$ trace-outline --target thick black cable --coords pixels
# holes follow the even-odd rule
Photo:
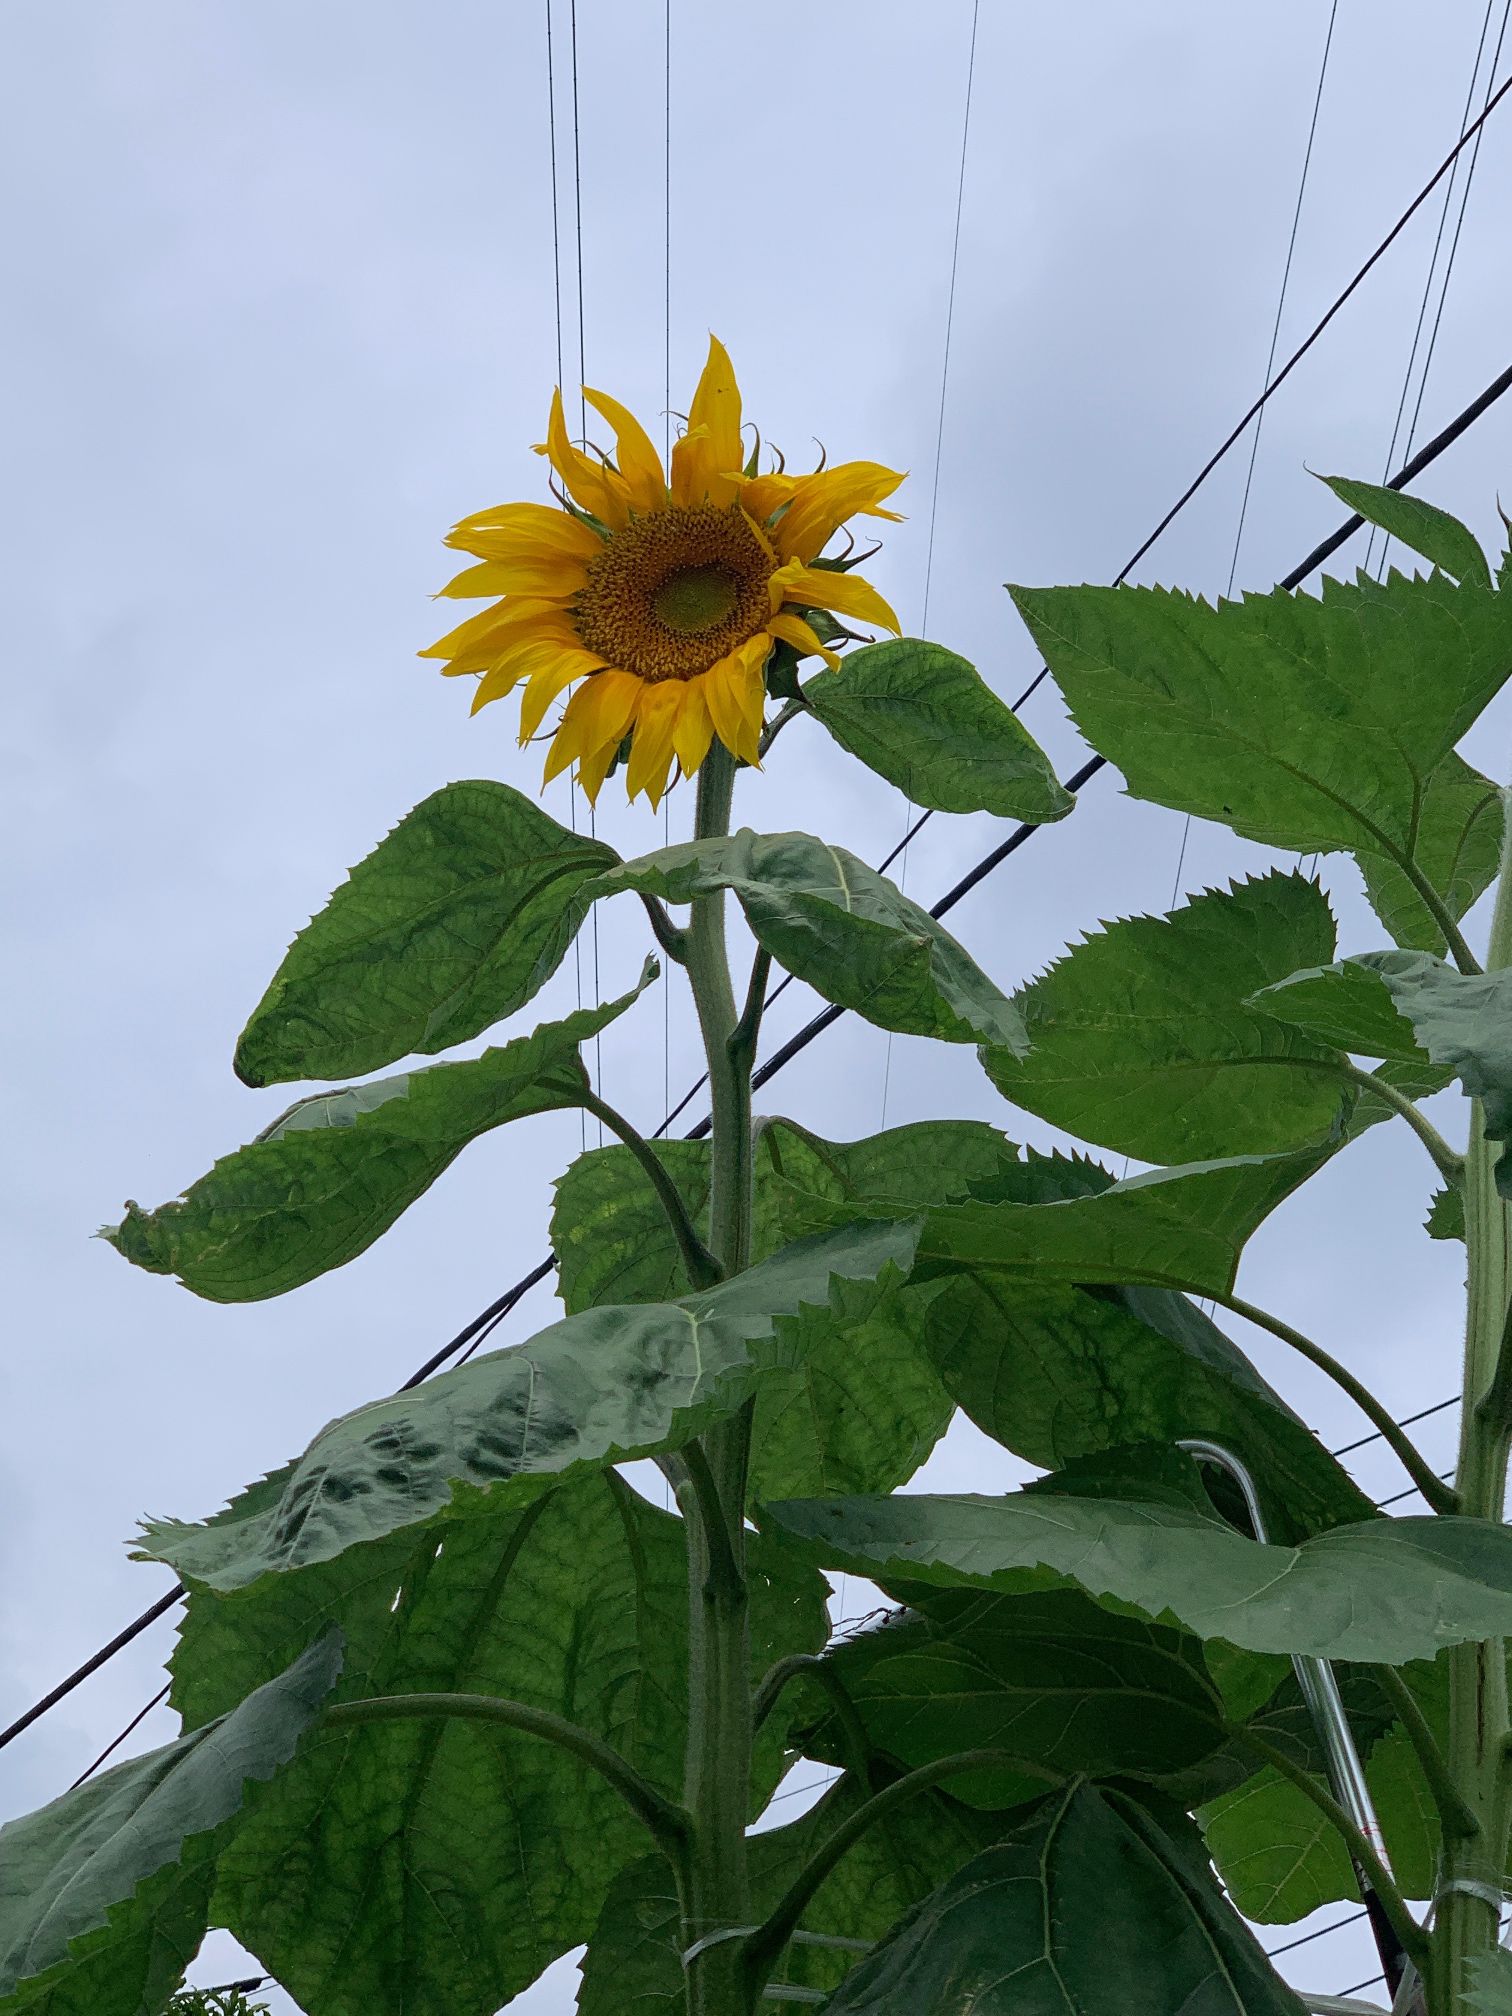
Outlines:
[[[165,1613],[187,1593],[182,1585],[177,1585],[26,1712],[0,1733],[0,1748],[5,1746],[65,1697]]]
[[[149,1701],[79,1776],[68,1789],[75,1790],[93,1776],[107,1760],[127,1739],[147,1716],[166,1699],[171,1690],[171,1680]]]

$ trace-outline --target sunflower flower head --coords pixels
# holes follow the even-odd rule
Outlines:
[[[477,559],[440,592],[454,598],[490,598],[490,605],[420,654],[444,660],[443,672],[478,677],[472,712],[522,686],[520,741],[532,739],[558,696],[573,688],[552,736],[544,780],[572,766],[592,802],[628,738],[627,791],[659,804],[675,762],[686,776],[701,767],[715,736],[739,759],[755,765],[763,721],[766,661],[779,641],[837,664],[807,617],[817,609],[898,631],[893,611],[875,589],[853,572],[816,563],[833,536],[856,514],[896,519],[882,504],[904,479],[878,463],[852,462],[798,477],[743,468],[740,394],[729,357],[712,337],[709,355],[668,472],[647,434],[629,411],[607,395],[585,388],[584,397],[616,435],[613,455],[583,451],[568,438],[560,389],[554,394],[543,453],[560,483],[560,508],[520,501],[477,513],[456,525],[446,541]]]

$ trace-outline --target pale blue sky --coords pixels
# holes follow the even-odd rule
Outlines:
[[[5,1441],[0,1473],[0,1722],[8,1719],[166,1586],[124,1551],[140,1513],[197,1516],[299,1448],[326,1418],[395,1383],[543,1252],[551,1181],[579,1146],[576,1118],[538,1120],[479,1144],[369,1256],[286,1300],[225,1311],[136,1272],[87,1235],[129,1196],[158,1204],[259,1128],[286,1095],[248,1093],[230,1074],[231,1043],[295,929],[408,806],[448,778],[493,774],[535,789],[503,706],[468,723],[465,695],[412,655],[445,625],[426,599],[450,571],[439,537],[466,510],[542,491],[538,441],[556,366],[543,5],[16,0],[0,16],[4,426],[6,986]],[[929,623],[1010,698],[1035,668],[1000,583],[1108,578],[1252,399],[1264,364],[1328,12],[1327,0],[1038,7],[983,0]],[[711,327],[729,344],[761,430],[801,463],[811,444],[913,470],[875,576],[913,626],[921,617],[971,4],[672,4],[672,403],[684,405]],[[1432,1174],[1413,1142],[1380,1129],[1261,1232],[1243,1291],[1306,1325],[1404,1412],[1453,1387],[1460,1252],[1418,1232]],[[1282,341],[1305,330],[1456,137],[1484,9],[1478,0],[1342,0]],[[663,16],[660,0],[578,0],[585,346],[589,378],[653,416],[663,403]],[[1380,478],[1438,217],[1430,204],[1275,403],[1261,447],[1239,582],[1263,588],[1339,515],[1303,466]],[[1015,984],[1096,919],[1170,903],[1182,821],[1125,799],[1104,775],[1072,818],[1024,850],[951,919],[1001,984]],[[1423,413],[1430,433],[1505,365],[1512,287],[1504,246],[1512,131],[1493,123],[1480,162]],[[899,797],[799,726],[736,808],[751,824],[809,827],[877,859],[904,830]],[[53,1797],[158,1686],[166,1623],[0,1758],[4,1812]],[[840,1136],[882,1125],[886,1038],[847,1023],[774,1084],[765,1102]],[[1244,472],[1239,454],[1149,558],[1141,578],[1223,589]],[[895,1041],[886,1120],[944,1112],[1012,1119],[968,1054]],[[1434,469],[1423,490],[1494,538],[1497,484],[1512,494],[1512,399]],[[651,1126],[660,1118],[665,1024],[655,999],[604,1039],[605,1094]],[[933,824],[908,861],[908,889],[930,900],[1001,833],[987,818]],[[1260,1362],[1335,1440],[1356,1428],[1334,1391],[1262,1345]],[[640,918],[622,903],[603,915],[596,954],[606,995],[639,964]],[[1264,860],[1222,832],[1194,830],[1181,879],[1190,888]],[[627,852],[655,844],[663,828],[607,789],[599,830]],[[1379,940],[1350,872],[1325,864],[1349,950]],[[1067,773],[1080,755],[1048,687],[1025,715]],[[962,1435],[930,1472],[965,1487],[1002,1474]],[[1322,1988],[1358,1979],[1340,1939],[1314,1948],[1304,1978]],[[674,999],[666,1033],[674,1098],[693,1069],[685,1004]],[[1508,707],[1477,731],[1477,760],[1507,776]],[[541,2016],[570,2006],[570,1967],[530,1999]],[[517,1339],[553,1313],[542,1288],[508,1328]],[[539,1001],[544,1016],[573,998],[572,962]],[[773,1025],[784,1036],[813,1006],[795,987]],[[575,263],[571,174],[561,181],[569,284]],[[1445,1417],[1423,1439],[1450,1460]]]

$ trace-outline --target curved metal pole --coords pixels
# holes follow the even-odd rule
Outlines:
[[[1328,1782],[1335,1798],[1374,1848],[1388,1872],[1392,1865],[1331,1663],[1315,1656],[1293,1655],[1292,1663],[1309,1716],[1324,1752]],[[1222,1469],[1241,1492],[1254,1540],[1267,1544],[1268,1533],[1253,1478],[1244,1463],[1224,1446],[1201,1438],[1188,1438],[1177,1445],[1198,1460]],[[1409,1964],[1374,1892],[1356,1866],[1356,1872],[1387,1981],[1395,1998]]]

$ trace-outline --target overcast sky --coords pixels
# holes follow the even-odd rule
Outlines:
[[[463,512],[544,491],[537,457],[557,354],[544,4],[14,0],[0,14],[0,160],[3,164],[4,606],[6,1301],[0,1506],[0,1721],[7,1721],[168,1586],[124,1551],[140,1514],[203,1516],[345,1409],[393,1385],[544,1253],[551,1182],[581,1145],[576,1115],[538,1119],[484,1140],[365,1258],[282,1301],[223,1310],[129,1267],[88,1235],[129,1197],[160,1204],[268,1122],[288,1092],[249,1093],[230,1072],[233,1040],[295,931],[394,820],[447,779],[495,775],[534,791],[540,754],[514,749],[512,704],[467,720],[467,694],[413,655],[447,624],[426,599],[454,571],[439,539]],[[1012,698],[1036,667],[1000,583],[1108,580],[1251,401],[1263,379],[1331,0],[981,5],[943,435],[938,433],[971,0],[671,5],[671,211],[664,206],[662,0],[579,0],[578,43],[583,344],[588,378],[652,419],[663,409],[664,229],[670,219],[672,405],[685,407],[711,328],[729,345],[760,429],[802,466],[813,443],[913,471],[872,576],[919,627],[939,452],[928,626]],[[1455,1388],[1462,1253],[1419,1232],[1433,1172],[1404,1129],[1379,1129],[1277,1214],[1253,1243],[1241,1291],[1303,1325],[1405,1413]],[[1340,0],[1281,340],[1298,340],[1459,135],[1484,0]],[[1430,202],[1274,402],[1261,440],[1237,582],[1266,588],[1340,515],[1306,468],[1382,478],[1439,220]],[[1105,773],[1070,820],[1038,837],[956,911],[951,925],[1007,988],[1100,919],[1170,905],[1183,821],[1126,799]],[[1041,1145],[1052,1135],[1003,1106],[972,1057],[843,1023],[762,1098],[841,1138],[936,1114],[988,1117]],[[1477,168],[1422,408],[1421,443],[1506,365],[1512,279],[1505,251],[1512,131],[1494,116]],[[736,801],[744,823],[808,828],[877,860],[905,829],[900,797],[800,724]],[[0,1807],[13,1814],[56,1796],[161,1683],[167,1621],[3,1754]],[[654,995],[603,1040],[603,1093],[649,1129],[697,1070],[684,1002]],[[1139,578],[1222,592],[1236,537],[1247,442],[1145,561]],[[1420,489],[1495,541],[1497,484],[1512,495],[1512,397],[1437,464]],[[566,377],[578,363],[568,4],[557,0],[558,140]],[[928,902],[1002,834],[985,818],[933,822],[907,860],[908,890]],[[622,992],[640,963],[642,923],[623,901],[583,940],[583,989]],[[1266,1371],[1334,1441],[1360,1431],[1345,1402],[1308,1369],[1247,1338]],[[1014,1473],[978,1437],[954,1430],[925,1483],[997,1489]],[[1183,888],[1267,865],[1263,852],[1199,825],[1185,848]],[[1381,942],[1350,866],[1324,862],[1346,951]],[[659,844],[665,827],[608,786],[597,830],[627,853]],[[1372,1969],[1346,1933],[1304,1950],[1307,1986],[1346,1987]],[[1082,754],[1048,685],[1024,717],[1067,775]],[[1512,710],[1493,706],[1470,754],[1505,778]],[[572,2005],[569,1962],[517,2006],[549,2016]],[[518,1028],[573,1004],[571,959]],[[517,1341],[557,1311],[542,1287],[500,1336]],[[795,987],[772,1018],[773,1043],[813,1012]],[[1424,1425],[1427,1453],[1451,1461],[1453,1414]],[[1388,1459],[1364,1453],[1366,1488],[1398,1489]],[[202,1979],[236,1971],[227,1941],[204,1956]],[[163,1709],[132,1740],[144,1748],[174,1733]],[[690,793],[679,791],[665,831],[687,831]]]

